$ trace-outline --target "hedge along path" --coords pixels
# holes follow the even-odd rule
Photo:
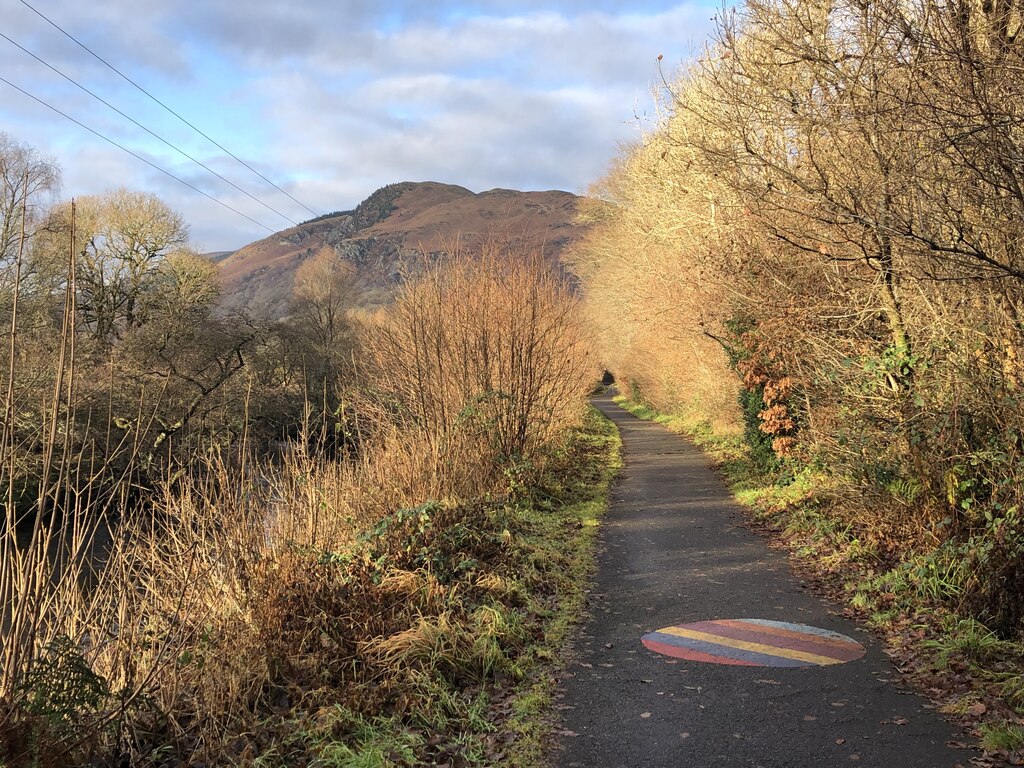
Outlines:
[[[621,429],[624,465],[600,534],[599,567],[590,601],[591,617],[582,630],[564,682],[561,751],[551,763],[579,768],[711,768],[816,768],[823,765],[881,768],[952,768],[969,763],[973,753],[946,746],[961,736],[922,699],[899,690],[896,670],[873,641],[853,624],[838,616],[836,608],[809,594],[788,567],[784,554],[744,527],[743,513],[698,449],[658,424],[636,419],[602,395],[594,403]]]

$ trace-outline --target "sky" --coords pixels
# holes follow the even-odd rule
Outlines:
[[[480,0],[476,2],[405,2],[396,0],[141,0],[0,0],[0,77],[144,158],[131,156],[4,82],[0,82],[0,130],[54,160],[63,171],[63,199],[123,187],[156,193],[189,222],[194,244],[205,251],[231,250],[321,213],[349,209],[385,183],[427,180],[458,184],[477,192],[498,187],[527,190],[560,189],[581,193],[604,173],[622,144],[636,140],[654,117],[653,89],[704,45],[717,4],[715,0],[611,2],[607,0]],[[77,45],[61,29],[91,49],[217,143],[213,144]],[[145,128],[135,124],[72,84],[49,66],[81,84]],[[177,149],[198,160],[223,178],[200,167]],[[231,157],[233,153],[273,185]]]

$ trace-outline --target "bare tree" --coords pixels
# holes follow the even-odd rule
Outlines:
[[[22,241],[22,232],[30,241],[35,229],[43,218],[51,197],[60,189],[60,171],[53,162],[42,157],[30,146],[17,141],[0,131],[0,301],[8,302],[6,298],[12,291],[16,272],[15,263],[20,255],[26,253]]]
[[[146,319],[139,302],[158,276],[161,262],[171,252],[187,243],[189,231],[182,218],[154,195],[121,189],[101,196],[83,198],[78,202],[80,242],[79,269],[80,307],[85,321],[98,340],[111,344],[126,330],[140,326]]]

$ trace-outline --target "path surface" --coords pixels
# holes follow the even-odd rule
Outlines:
[[[589,768],[812,768],[948,768],[968,764],[971,754],[945,746],[957,733],[920,698],[900,691],[893,666],[870,637],[806,590],[788,568],[784,555],[742,526],[742,513],[700,451],[662,426],[636,419],[602,396],[595,404],[620,427],[624,446],[624,468],[603,525],[597,582],[591,597],[592,616],[585,628],[564,684],[564,723],[563,753],[555,758],[556,765]],[[834,666],[795,668],[727,666],[674,659],[647,650],[639,640],[645,633],[676,624],[727,618],[758,618],[805,624],[842,633],[867,646],[866,657]]]

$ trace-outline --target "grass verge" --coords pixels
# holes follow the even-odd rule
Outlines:
[[[517,501],[448,508],[437,503],[403,511],[382,522],[350,551],[318,554],[312,567],[319,568],[316,620],[285,627],[318,645],[335,647],[339,667],[310,670],[307,690],[281,690],[281,714],[262,717],[239,743],[235,762],[269,768],[316,765],[320,768],[399,768],[421,765],[534,767],[542,763],[548,733],[555,671],[570,629],[583,613],[585,588],[593,567],[594,538],[619,461],[620,440],[614,425],[592,408],[584,423],[529,483],[509,477],[518,490]],[[302,571],[285,580],[291,606],[307,587],[292,580],[307,578]]]
[[[616,427],[595,409],[590,409],[586,430],[579,434],[576,443],[577,457],[569,462],[576,470],[550,477],[562,486],[558,495],[567,501],[554,515],[545,509],[546,504],[534,504],[524,510],[523,516],[529,532],[521,542],[530,559],[555,565],[546,584],[554,591],[546,598],[540,595],[544,617],[542,632],[527,650],[527,664],[524,677],[511,699],[511,714],[504,723],[505,733],[514,739],[516,749],[505,756],[503,764],[515,768],[534,768],[542,764],[551,725],[552,698],[555,688],[555,674],[571,630],[585,613],[585,591],[595,568],[594,546],[600,520],[607,508],[610,486],[621,467],[621,441]]]

